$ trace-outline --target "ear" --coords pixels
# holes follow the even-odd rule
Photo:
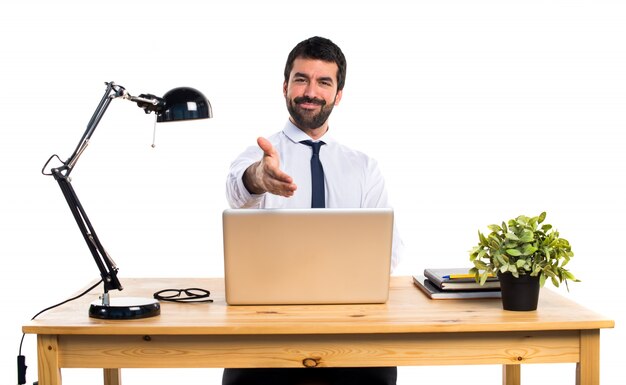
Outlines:
[[[340,101],[341,101],[342,95],[343,90],[339,90],[336,95],[334,104],[335,106],[339,105]]]
[[[283,94],[285,98],[287,95],[287,83],[286,80],[283,84]]]

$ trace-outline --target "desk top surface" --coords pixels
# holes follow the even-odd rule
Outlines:
[[[391,278],[389,301],[385,304],[365,305],[324,305],[228,306],[224,299],[224,283],[222,278],[159,278],[123,279],[124,291],[110,293],[116,297],[152,297],[153,293],[161,289],[197,287],[209,289],[215,302],[193,304],[161,303],[161,316],[137,320],[101,320],[88,317],[89,302],[97,300],[99,293],[97,289],[84,297],[43,314],[23,327],[23,332],[36,334],[101,335],[159,334],[164,335],[202,335],[297,334],[421,333],[524,331],[553,330],[573,330],[613,328],[614,321],[596,313],[548,289],[541,289],[538,311],[516,312],[502,310],[500,299],[446,300],[429,300],[413,283],[411,277],[403,276]]]

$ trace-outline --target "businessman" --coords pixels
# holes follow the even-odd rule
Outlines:
[[[290,117],[283,130],[267,138],[257,138],[257,145],[247,149],[232,163],[227,179],[227,198],[232,208],[366,208],[389,207],[385,184],[376,161],[361,152],[349,148],[333,140],[328,120],[333,108],[341,102],[346,75],[346,60],[340,48],[330,40],[319,37],[312,37],[297,44],[288,56],[284,72],[283,92]],[[396,384],[397,370],[394,366],[371,368],[264,369],[224,369],[223,385],[350,385],[354,384],[383,385]],[[402,244],[394,225],[394,235],[392,257],[392,271],[398,263]],[[314,239],[315,229],[306,229]]]

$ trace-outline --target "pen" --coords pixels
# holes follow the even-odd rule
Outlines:
[[[470,273],[466,274],[456,274],[444,275],[443,278],[446,279],[458,279],[469,278],[473,278],[476,276],[473,274],[468,274]],[[493,277],[492,273],[487,276],[492,277]]]
[[[456,279],[469,278],[473,278],[474,276],[474,274],[451,274],[449,275],[444,275],[443,278],[446,279]]]

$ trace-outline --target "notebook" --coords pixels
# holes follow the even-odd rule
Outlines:
[[[388,299],[393,223],[393,210],[381,208],[365,209],[228,209],[223,212],[224,268],[226,302],[230,305],[315,304],[383,303]]]

